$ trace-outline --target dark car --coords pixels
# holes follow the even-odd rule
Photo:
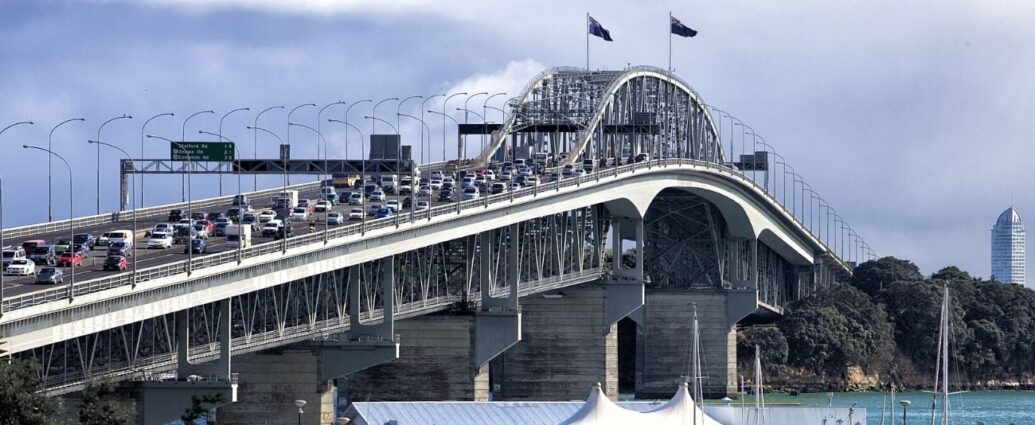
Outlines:
[[[226,218],[228,217],[224,214],[220,212],[208,212],[206,216],[206,220],[213,222],[217,221],[220,218]]]
[[[192,212],[190,218],[193,220],[202,220],[206,219],[207,214],[204,212],[198,211],[194,211],[196,212]]]
[[[412,196],[407,196],[402,200],[401,204],[402,208],[406,209],[414,207],[413,206],[414,200]]]
[[[230,224],[226,222],[219,222],[215,224],[214,228],[213,235],[217,237],[225,237],[226,235],[225,228]]]
[[[438,200],[441,201],[452,201],[454,197],[455,193],[453,189],[447,189],[445,190],[441,190],[438,196]]]
[[[293,236],[293,231],[290,225],[286,225],[280,227],[277,232],[273,236],[274,240],[284,239],[284,238]]]
[[[119,255],[111,255],[107,257],[103,266],[103,270],[108,271],[125,271],[128,267],[128,261],[126,257]]]
[[[116,256],[121,256],[130,257],[132,254],[132,244],[122,241],[116,241],[109,245],[107,252],[107,257]]]
[[[184,245],[184,253],[188,253],[188,249],[190,249],[196,254],[203,254],[207,252],[207,242],[203,239],[194,238],[189,245]]]
[[[64,275],[63,271],[59,268],[55,267],[42,267],[36,276],[35,283],[58,284],[62,284]]]
[[[87,250],[92,250],[96,244],[97,240],[92,234],[88,233],[74,235],[73,240],[74,245],[84,245],[88,247]]]
[[[40,265],[52,265],[56,264],[56,253],[52,245],[42,245],[34,248],[28,255],[29,259]]]
[[[171,209],[168,215],[168,222],[174,222],[172,223],[179,222],[183,217],[183,211],[180,209]]]
[[[193,227],[182,227],[177,229],[174,235],[174,243],[179,244],[185,244],[188,239],[196,237],[198,233]]]

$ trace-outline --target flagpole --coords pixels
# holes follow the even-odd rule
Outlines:
[[[586,70],[589,71],[589,22],[590,16],[587,11],[586,16],[586,23],[585,27],[586,37]]]
[[[670,11],[669,15],[670,19],[667,24],[669,28],[668,34],[669,33],[668,57],[668,70],[670,74],[672,71],[672,28],[671,30],[672,25],[671,22],[672,18],[672,14]]]

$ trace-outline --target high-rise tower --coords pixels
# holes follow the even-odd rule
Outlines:
[[[1000,282],[1009,283],[1025,284],[1026,260],[1025,231],[1021,218],[1015,209],[1011,207],[1004,211],[998,218],[991,231],[991,268],[992,278]]]

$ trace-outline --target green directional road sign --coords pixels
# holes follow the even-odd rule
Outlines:
[[[171,154],[171,159],[175,161],[233,161],[235,151],[233,143],[221,142],[175,142],[170,144]]]

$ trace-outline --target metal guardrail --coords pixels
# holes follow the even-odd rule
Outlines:
[[[670,159],[658,159],[601,170],[581,176],[558,180],[509,192],[484,196],[478,199],[461,201],[410,213],[402,213],[394,217],[370,220],[366,222],[341,226],[326,230],[326,235],[321,231],[251,246],[240,251],[241,260],[316,243],[344,237],[446,215],[456,215],[463,211],[478,208],[486,208],[490,205],[537,196],[541,193],[553,191],[597,181],[606,177],[617,177],[628,173],[633,175],[639,170],[685,165],[707,168],[711,171],[735,179],[752,188],[760,195],[768,199],[788,220],[796,223],[811,236],[815,244],[825,247],[838,264],[847,269],[846,264],[807,227],[762,186],[738,172],[722,165],[690,159],[674,158]],[[197,258],[190,265],[187,260],[141,269],[135,272],[137,284],[160,278],[187,272],[189,266],[191,271],[238,261],[238,251],[229,251]],[[9,311],[67,298],[67,287],[59,287],[3,299],[3,311]],[[133,272],[124,272],[113,276],[75,283],[74,294],[81,295],[132,284],[134,280]]]
[[[131,221],[135,217],[139,218],[165,214],[172,209],[187,209],[188,202],[177,203],[129,210],[75,218],[72,224],[77,228],[102,224]],[[2,230],[4,239],[10,239],[63,231],[69,228],[69,219],[58,221],[21,226]],[[201,210],[209,207],[222,205],[232,201],[235,195],[230,195],[199,200],[190,203],[193,209]],[[260,197],[281,192],[285,189],[281,187],[243,193],[250,197]],[[319,188],[319,182],[309,182],[288,186],[288,190],[307,190]]]

